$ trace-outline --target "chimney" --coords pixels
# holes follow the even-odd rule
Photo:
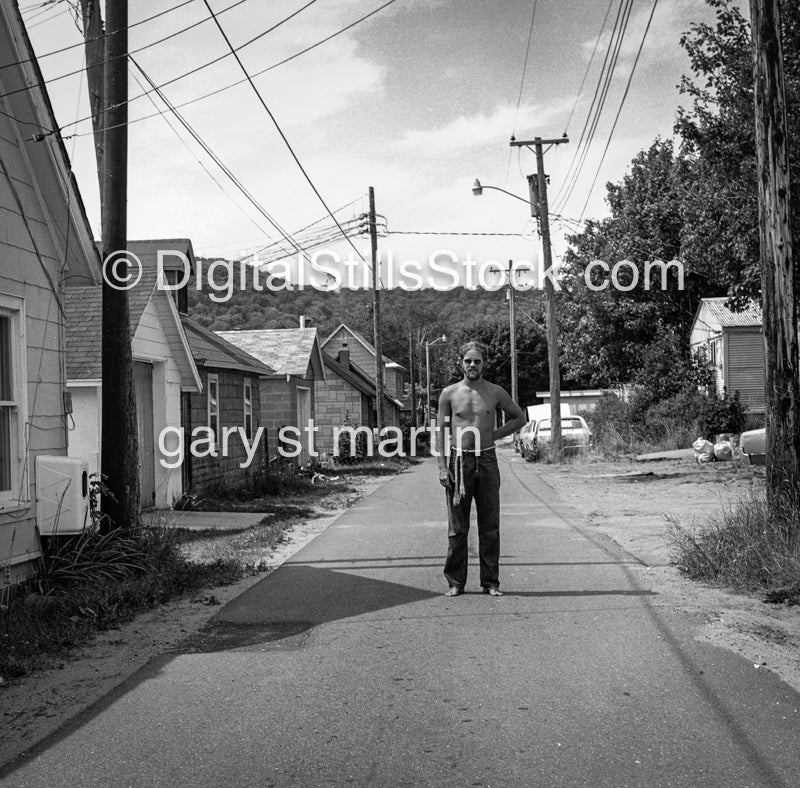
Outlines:
[[[302,329],[306,328],[305,327],[305,318],[302,314],[299,318],[299,327]]]
[[[343,365],[348,370],[350,366],[350,360],[348,344],[344,342],[342,347],[338,353],[338,359],[339,363]]]

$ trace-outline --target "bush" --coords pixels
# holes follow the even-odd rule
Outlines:
[[[731,398],[726,391],[722,397],[714,397],[708,401],[705,413],[705,434],[708,439],[713,440],[713,436],[722,433],[738,434],[744,430],[747,423],[746,407],[741,403],[739,392],[735,391]]]

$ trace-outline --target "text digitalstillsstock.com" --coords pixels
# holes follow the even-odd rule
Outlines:
[[[176,250],[157,250],[158,289],[175,290],[189,286],[193,278],[195,290],[209,292],[209,298],[216,303],[227,303],[236,291],[276,292],[309,288],[322,292],[369,289],[373,279],[371,265],[351,254],[345,258],[330,250],[319,251],[310,256],[298,255],[297,259],[277,260],[264,269],[257,260],[245,261],[217,260],[204,264],[202,260],[191,261],[183,252]],[[412,260],[396,261],[392,251],[378,262],[384,286],[409,291],[428,289],[447,292],[460,287],[470,290],[499,291],[509,283],[518,291],[543,290],[548,284],[557,291],[562,289],[560,278],[562,266],[557,263],[546,269],[540,264],[522,260],[511,261],[510,269],[494,260],[477,261],[468,253],[462,258],[451,250],[439,249],[430,254],[425,264]],[[674,273],[677,290],[684,290],[684,268],[680,259],[667,262],[656,259],[639,265],[625,258],[611,266],[603,260],[593,260],[584,267],[583,279],[588,290],[598,292],[611,288],[625,293],[637,288],[667,290],[670,285],[669,273]],[[103,275],[108,285],[118,290],[132,290],[141,280],[144,270],[141,259],[133,252],[122,250],[108,255],[103,264]]]
[[[432,456],[439,456],[434,440],[435,426],[410,427],[410,451],[405,451],[403,430],[395,426],[385,426],[377,437],[377,430],[364,426],[333,427],[333,458],[338,457],[345,445],[345,456],[356,456],[360,445],[364,456],[386,459],[416,457],[417,437],[428,434]],[[265,427],[259,426],[252,438],[248,438],[245,427],[220,427],[218,438],[211,427],[201,426],[192,429],[188,452],[194,457],[228,457],[239,441],[246,455],[238,467],[247,468],[252,464],[265,433]],[[289,424],[279,429],[277,453],[283,458],[297,458],[305,451],[310,458],[320,457],[315,445],[315,436],[321,428],[309,419],[304,429]],[[158,447],[162,456],[159,461],[163,468],[171,469],[180,467],[184,461],[186,444],[185,430],[181,427],[168,426],[159,433]],[[476,427],[455,428],[453,437],[446,430],[444,436],[444,453],[448,453],[452,445],[461,446],[467,433],[473,437],[470,445],[480,449],[480,435]]]

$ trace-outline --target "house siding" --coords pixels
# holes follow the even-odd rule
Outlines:
[[[31,576],[40,553],[39,541],[36,535],[35,508],[36,493],[35,458],[39,455],[65,455],[67,448],[67,424],[62,395],[66,385],[63,360],[64,329],[59,301],[63,302],[63,285],[60,259],[41,202],[26,165],[26,156],[8,119],[0,116],[0,158],[13,184],[13,191],[4,173],[0,172],[0,294],[22,298],[25,313],[28,437],[27,453],[23,458],[27,469],[19,502],[8,502],[0,507],[0,560],[8,572],[0,579],[0,589],[7,582],[14,584]],[[23,217],[19,210],[14,191],[22,204]],[[48,275],[56,285],[56,293],[51,288]]]
[[[298,389],[308,389],[310,393],[310,418],[316,423],[318,407],[315,394],[315,380],[311,374],[305,377],[293,376],[276,376],[261,381],[260,394],[261,409],[269,440],[269,455],[270,461],[280,456],[279,451],[280,442],[278,436],[281,428],[291,426],[300,429],[300,439],[304,448],[308,445],[307,426],[298,424]],[[301,463],[306,457],[302,455],[295,458]],[[293,453],[293,445],[286,448]]]
[[[251,376],[235,371],[203,368],[201,372],[204,393],[188,395],[192,430],[208,426],[207,385],[209,374],[216,374],[218,378],[219,418],[220,432],[223,428],[244,426],[243,394],[245,377],[251,381],[253,401],[253,441],[259,427],[264,426],[258,405],[263,394],[258,376]],[[239,464],[246,462],[247,453],[238,434],[231,434],[226,451],[218,450],[218,456],[197,457],[190,454],[191,436],[187,434],[184,446],[185,462],[191,463],[191,478],[192,490],[196,491],[209,484],[234,485],[253,480],[264,474],[266,458],[265,437],[260,439],[252,462],[242,469]]]

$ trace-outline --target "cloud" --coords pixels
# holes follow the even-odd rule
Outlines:
[[[455,151],[507,141],[515,127],[529,127],[534,125],[543,126],[564,109],[565,104],[550,103],[546,109],[533,105],[521,105],[518,113],[516,107],[508,103],[500,104],[489,113],[478,113],[470,116],[462,115],[439,127],[421,130],[417,129],[406,131],[399,144],[403,149],[417,151],[424,155],[437,156],[446,153],[451,154]]]

